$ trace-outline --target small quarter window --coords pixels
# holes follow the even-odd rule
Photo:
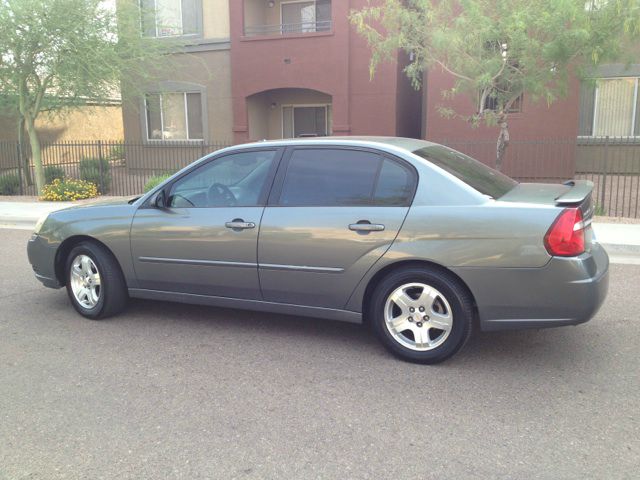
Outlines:
[[[374,198],[375,204],[380,205],[396,206],[408,204],[412,196],[413,190],[413,173],[406,167],[396,162],[386,159],[384,159],[378,180]]]

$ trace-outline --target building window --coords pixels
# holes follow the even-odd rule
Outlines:
[[[200,0],[140,0],[140,4],[142,11],[142,31],[145,36],[156,37],[170,37],[192,35],[198,35],[201,31],[200,23],[201,11],[201,7]]]
[[[331,129],[331,109],[330,105],[305,105],[301,106],[283,106],[282,111],[283,138],[306,137],[313,137],[330,135]]]
[[[498,106],[497,97],[489,95],[485,99],[484,106],[484,110],[498,111]],[[523,97],[522,93],[512,104],[507,113],[521,113],[522,111]]]
[[[147,140],[194,140],[198,141],[204,139],[202,96],[201,92],[169,92],[167,93],[154,93],[146,95],[145,100]]]
[[[289,1],[280,3],[281,11],[281,23],[282,33],[300,33],[330,31],[331,25],[331,2],[328,0],[303,0],[301,1]]]
[[[624,77],[620,78],[609,78],[597,80],[595,84],[583,84],[580,93],[580,105],[579,136],[585,136],[601,137],[608,136],[640,136],[640,99],[638,94],[639,82],[638,77]]]

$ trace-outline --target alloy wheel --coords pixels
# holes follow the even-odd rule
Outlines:
[[[423,283],[409,283],[397,287],[388,297],[385,304],[384,315],[386,328],[396,342],[414,351],[427,351],[432,350],[443,344],[450,335],[453,324],[453,315],[451,307],[445,296],[438,289]]]
[[[99,301],[102,292],[101,277],[98,269],[95,263],[89,256],[81,254],[75,257],[71,265],[70,275],[71,289],[75,299],[82,307],[90,310],[96,307]]]

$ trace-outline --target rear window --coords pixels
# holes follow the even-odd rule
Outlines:
[[[464,154],[440,145],[434,145],[413,151],[413,153],[425,159],[453,175],[481,193],[496,199],[504,195],[515,187],[518,182],[503,174]]]

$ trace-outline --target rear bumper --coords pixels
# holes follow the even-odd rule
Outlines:
[[[593,318],[606,298],[609,280],[609,261],[607,253],[601,245],[594,243],[590,252],[572,258],[553,257],[546,266],[539,268],[511,268],[481,269],[461,268],[453,269],[468,285],[477,303],[481,330],[488,331],[533,328],[542,328],[581,324]]]
[[[62,286],[56,277],[55,270],[55,264],[56,246],[52,246],[41,236],[34,234],[27,243],[27,252],[29,261],[34,271],[36,278],[45,286],[51,288],[61,288]]]

